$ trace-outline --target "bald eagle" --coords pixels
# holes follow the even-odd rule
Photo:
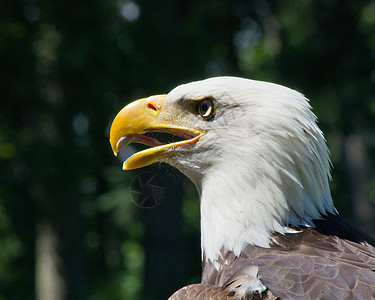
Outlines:
[[[150,147],[133,155],[124,162],[123,169],[127,170],[143,167],[156,162],[165,162],[177,168],[194,182],[200,197],[202,265],[202,282],[181,288],[169,299],[375,299],[375,241],[340,217],[333,204],[329,187],[331,162],[328,148],[307,99],[296,91],[276,84],[233,77],[217,77],[178,86],[168,94],[153,96],[132,102],[121,110],[113,121],[110,133],[110,142],[115,155],[130,142],[142,143]],[[180,141],[164,144],[154,138],[142,134],[149,132],[165,132],[182,137]]]

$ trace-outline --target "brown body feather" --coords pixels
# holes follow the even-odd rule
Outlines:
[[[211,262],[203,263],[202,283],[188,286],[181,289],[171,296],[170,300],[189,299],[201,300],[206,299],[305,299],[375,299],[375,241],[339,216],[329,215],[322,219],[315,221],[315,228],[299,228],[299,233],[279,234],[273,234],[271,248],[265,248],[249,245],[244,248],[239,257],[228,251],[222,251],[219,261],[220,267],[218,271]],[[248,292],[244,297],[238,291],[246,284],[259,281],[268,289],[260,294]]]

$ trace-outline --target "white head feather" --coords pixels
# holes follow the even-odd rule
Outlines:
[[[328,213],[336,213],[329,190],[330,168],[329,152],[322,133],[316,123],[316,119],[306,98],[298,92],[276,84],[233,77],[218,77],[179,86],[167,95],[167,103],[173,103],[182,99],[209,97],[215,99],[217,107],[215,118],[211,121],[197,120],[195,126],[207,132],[189,153],[182,153],[166,160],[183,172],[196,184],[201,200],[201,232],[202,250],[207,260],[216,261],[221,249],[233,251],[238,256],[247,243],[269,248],[271,234],[275,232],[286,233],[288,224],[312,226],[314,220]]]

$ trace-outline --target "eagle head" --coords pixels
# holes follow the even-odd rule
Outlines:
[[[277,84],[234,77],[216,77],[178,86],[166,95],[153,96],[130,103],[121,110],[113,121],[110,134],[110,142],[115,155],[130,142],[144,143],[150,147],[133,155],[125,161],[123,166],[125,170],[143,167],[156,162],[164,162],[173,165],[193,181],[200,195],[201,209],[201,229],[202,251],[206,260],[217,261],[221,249],[231,250],[237,256],[247,243],[268,248],[274,232],[284,233],[291,229],[287,226],[314,226],[314,220],[328,213],[336,213],[329,190],[330,168],[329,151],[307,99],[300,93]],[[182,140],[166,144],[142,133],[163,132],[179,136]]]

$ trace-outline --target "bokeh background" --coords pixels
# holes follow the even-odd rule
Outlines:
[[[136,149],[129,146],[118,158],[113,157],[108,140],[109,127],[114,116],[128,102],[148,95],[166,93],[178,84],[219,75],[233,75],[276,82],[303,92],[310,100],[331,149],[333,168],[332,192],[335,203],[341,214],[374,236],[375,232],[374,200],[375,196],[375,1],[306,0],[302,1],[240,0],[163,0],[80,0],[2,0],[0,6],[0,299],[27,299],[50,300],[77,299],[165,299],[174,291],[185,284],[200,281],[199,201],[194,186],[176,170],[161,164],[130,172],[121,171],[122,159]],[[131,186],[143,176],[155,176],[158,202],[156,207],[141,207]]]

